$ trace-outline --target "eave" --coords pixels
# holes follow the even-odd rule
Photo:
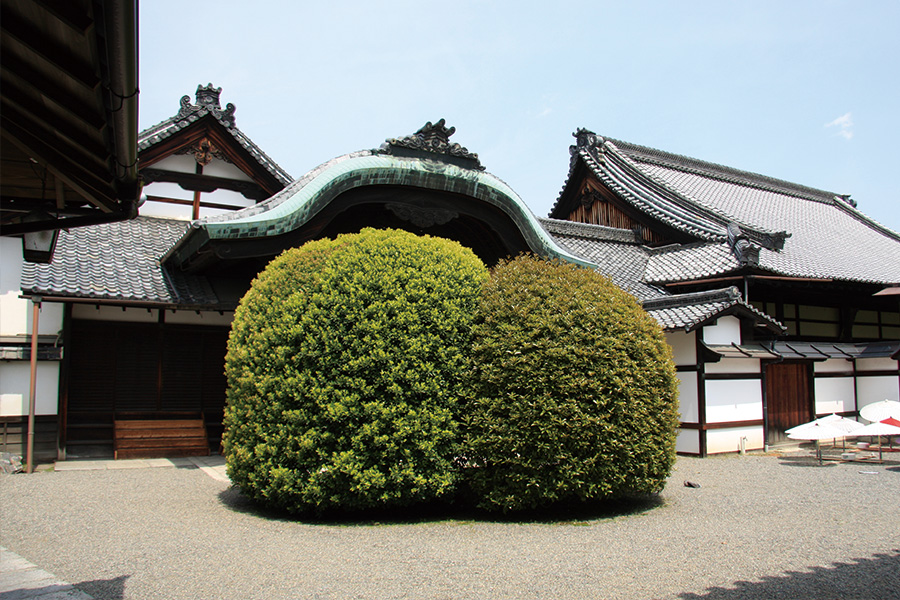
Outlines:
[[[3,235],[20,235],[26,232],[73,227],[134,217],[140,189],[137,171],[137,2],[75,0],[62,3],[4,0],[0,14],[1,45],[0,52],[0,133],[2,137],[2,189],[0,193],[0,222]],[[22,224],[22,216],[39,211],[44,215],[38,220]]]

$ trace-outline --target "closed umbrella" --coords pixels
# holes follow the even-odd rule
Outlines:
[[[890,422],[875,422],[846,434],[845,435],[849,437],[876,436],[889,436],[900,435],[900,427],[891,423],[891,421],[896,422],[896,419],[885,419]],[[879,443],[879,460],[882,460],[882,449]]]
[[[794,432],[788,433],[788,438],[799,440],[808,440],[816,442],[816,453],[820,464],[822,463],[821,450],[818,442],[823,439],[833,439],[846,436],[848,433],[827,422],[815,421],[805,425],[794,428]]]
[[[859,412],[860,416],[869,421],[875,422],[879,422],[887,418],[891,418],[900,419],[900,402],[885,399],[885,400],[877,402],[864,406]]]

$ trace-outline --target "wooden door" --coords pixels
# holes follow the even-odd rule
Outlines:
[[[812,399],[810,385],[810,363],[778,363],[767,365],[766,372],[767,426],[767,443],[772,444],[789,440],[783,431],[787,429],[812,420]]]

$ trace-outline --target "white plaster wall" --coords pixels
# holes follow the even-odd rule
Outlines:
[[[214,159],[208,165],[203,166],[203,174],[211,176],[220,177],[244,181],[253,181],[251,177],[246,174],[233,164],[218,159]]]
[[[719,318],[714,325],[708,326],[702,328],[704,341],[711,344],[722,344],[741,343],[740,328],[740,322],[738,318],[731,316]]]
[[[844,359],[837,358],[818,362],[814,362],[814,369],[815,373],[853,373],[853,365],[851,361]]]
[[[165,323],[170,324],[214,325],[221,326],[230,326],[234,316],[233,311],[225,311],[221,314],[216,311],[199,311],[201,312],[186,310],[167,310],[165,316]]]
[[[104,305],[80,304],[74,304],[72,314],[73,318],[89,320],[116,321],[154,323],[158,321],[158,312],[156,309],[136,308],[127,308],[124,310],[120,307]]]
[[[665,333],[665,338],[668,345],[672,348],[674,361],[676,365],[680,366],[697,364],[696,353],[696,334],[694,331],[687,333],[681,331],[677,332],[669,332]]]
[[[699,434],[700,434],[699,430],[683,429],[679,429],[676,441],[676,452],[690,454],[700,454]]]
[[[762,400],[762,393],[760,379],[752,380],[716,380],[706,381],[706,421],[710,423],[763,419]]]
[[[858,406],[860,410],[865,406],[872,403],[887,399],[887,400],[900,401],[900,377],[894,376],[874,376],[872,377],[860,377],[856,378],[857,386]]]
[[[2,361],[0,365],[0,416],[27,416],[29,412],[30,386],[30,361]],[[57,415],[58,401],[58,391],[59,361],[38,361],[37,366],[36,395],[36,415]]]
[[[697,423],[699,419],[698,380],[698,374],[695,372],[678,372],[677,377],[679,381],[679,402],[680,418],[682,422],[691,423]]]
[[[714,363],[706,363],[704,368],[707,373],[749,374],[760,374],[760,363],[759,359],[742,358],[724,358],[719,361]]]
[[[21,239],[2,237],[0,241],[0,335],[14,335],[31,334],[33,311],[32,303],[27,299],[20,298],[21,292],[20,284],[21,274],[24,263]],[[60,304],[44,302],[41,306],[38,334],[57,335],[62,327],[63,310]]]
[[[742,437],[747,437],[745,449],[750,450],[756,450],[764,448],[763,433],[763,426],[755,426],[749,427],[707,430],[707,453],[712,454],[734,452],[740,451],[740,442]]]
[[[857,371],[896,371],[898,368],[898,361],[888,358],[869,358],[865,359],[858,359],[856,362]]]
[[[836,413],[855,410],[854,395],[854,378],[850,377],[830,378],[816,378],[815,383],[816,414],[831,413]]]
[[[153,164],[148,168],[181,173],[195,173],[197,163],[193,156],[188,153],[183,155],[171,155]]]

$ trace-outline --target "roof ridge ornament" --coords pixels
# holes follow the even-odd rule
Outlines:
[[[443,118],[434,123],[428,122],[413,134],[399,138],[388,138],[379,151],[380,153],[398,156],[409,156],[425,158],[434,158],[420,153],[443,155],[450,159],[446,161],[457,165],[482,171],[485,170],[478,159],[478,155],[457,143],[450,142],[448,138],[456,132],[455,127],[447,127]]]
[[[235,127],[235,120],[234,115],[236,108],[234,104],[228,103],[223,111],[220,102],[221,87],[216,88],[210,83],[205,86],[199,84],[196,91],[196,105],[191,104],[189,95],[184,95],[180,101],[181,107],[175,119],[183,119],[191,116],[205,111],[211,114],[225,126],[230,129]]]
[[[728,243],[742,267],[758,267],[760,246],[752,242],[749,237],[740,226],[737,222],[732,221],[727,224],[727,237]]]
[[[606,152],[605,144],[606,140],[592,131],[585,128],[579,128],[572,134],[576,139],[576,144],[569,147],[569,151],[571,156],[570,163],[571,167],[574,163],[580,151],[585,151],[593,158],[599,162],[603,162],[602,154]]]

